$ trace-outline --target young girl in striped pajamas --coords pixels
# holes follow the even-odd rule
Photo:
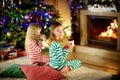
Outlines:
[[[42,41],[40,40],[39,39],[41,35],[40,32],[41,32],[41,28],[38,24],[32,23],[30,23],[27,30],[25,41],[25,49],[27,53],[28,54],[30,59],[30,63],[36,65],[47,65],[49,63],[49,59],[48,55],[45,55],[41,54],[42,48]],[[44,38],[43,35],[42,37]]]
[[[66,61],[66,58],[68,54],[69,50],[69,49],[74,47],[74,45],[66,45],[69,47],[64,47],[62,46],[64,33],[63,31],[63,27],[60,23],[56,22],[55,23],[51,25],[50,36],[49,41],[50,39],[49,53],[50,59],[49,66],[50,66],[56,70],[58,70],[62,73],[65,73],[73,69],[75,69],[81,66],[81,61],[80,60],[76,60]]]

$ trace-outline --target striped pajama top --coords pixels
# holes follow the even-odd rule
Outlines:
[[[65,50],[60,43],[56,42],[52,42],[49,48],[49,52],[50,60],[49,65],[55,69],[57,70],[61,70],[63,66],[67,65],[66,64],[66,58],[68,54],[68,50]]]
[[[42,46],[42,42],[40,41],[36,42],[38,41],[33,40],[29,42],[29,48],[28,52],[30,60],[30,63],[33,64],[36,62],[38,62],[47,63],[49,60],[48,56],[41,54]]]

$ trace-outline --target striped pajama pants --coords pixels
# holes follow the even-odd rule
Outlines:
[[[75,69],[80,67],[82,62],[79,60],[69,60],[71,61],[67,61],[66,66],[69,66],[71,70]]]

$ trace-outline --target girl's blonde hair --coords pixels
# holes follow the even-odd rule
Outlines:
[[[28,42],[32,40],[34,40],[38,41],[38,30],[42,29],[41,28],[41,26],[37,24],[33,23],[30,23],[27,30],[25,40],[25,49],[26,53],[28,53],[29,45],[29,43]]]
[[[58,22],[54,22],[56,23],[51,24],[50,34],[49,41],[49,46],[51,42],[54,41],[62,43],[64,41],[62,39],[58,39],[60,40],[56,39],[56,37],[53,32],[56,28],[62,26],[62,24]]]

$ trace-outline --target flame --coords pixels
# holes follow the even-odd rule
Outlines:
[[[112,23],[110,23],[110,26],[108,26],[106,31],[102,32],[99,36],[102,37],[108,37],[116,39],[118,38],[117,34],[118,24],[117,26],[117,21],[115,20],[114,19]]]

